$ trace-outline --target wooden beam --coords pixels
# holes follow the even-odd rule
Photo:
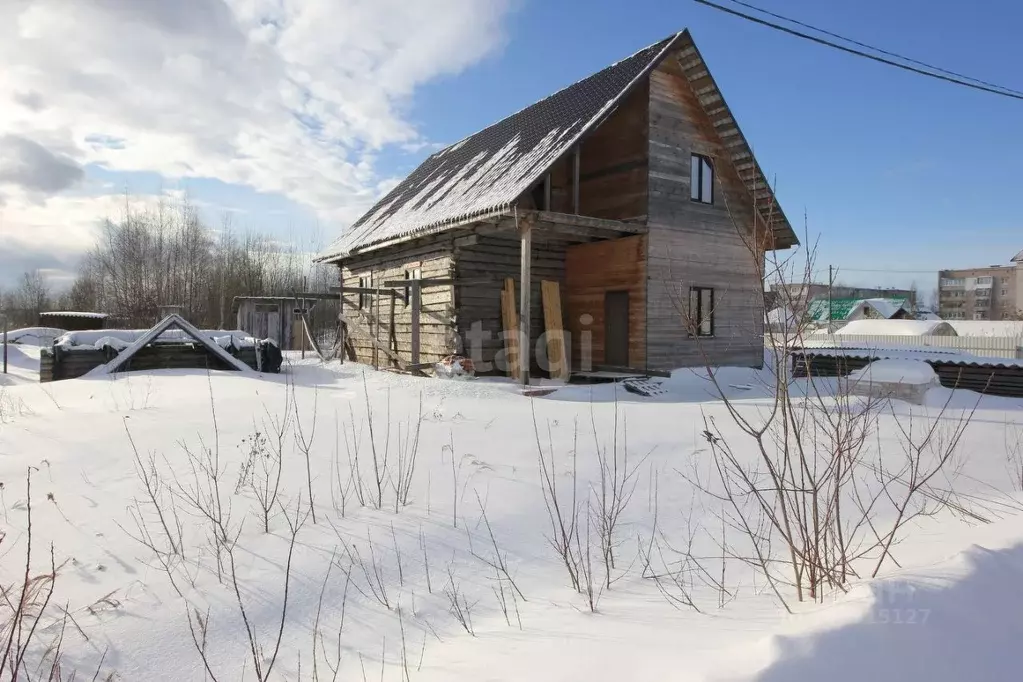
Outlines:
[[[502,321],[508,366],[508,375],[514,379],[518,379],[519,337],[519,325],[516,312],[515,299],[515,286],[513,278],[506,278],[501,294],[501,303]]]
[[[403,368],[400,358],[395,352],[383,345],[378,343],[374,337],[371,329],[363,329],[357,320],[348,316],[342,316],[342,321],[346,323],[352,330],[360,330],[365,333],[365,337],[374,349],[374,354],[378,350],[393,360],[399,368]]]
[[[594,371],[603,372],[612,372],[626,374],[639,374],[656,377],[667,378],[671,377],[671,371],[643,369],[628,367],[608,365],[595,365],[593,368]]]
[[[551,200],[552,190],[552,186],[551,173],[549,172],[544,175],[544,194],[543,211],[550,211],[552,202]]]
[[[420,364],[420,322],[421,300],[421,286],[418,280],[413,279],[409,282],[411,303],[411,362],[414,366]]]
[[[545,324],[545,332],[547,347],[548,370],[552,378],[568,381],[570,377],[569,364],[566,355],[565,340],[559,282],[544,280],[541,284],[542,300]]]
[[[580,213],[580,199],[579,186],[580,164],[580,147],[576,145],[573,156],[573,164],[572,199],[573,213],[577,215]]]
[[[339,299],[340,303],[339,325],[338,332],[337,346],[335,354],[341,364],[344,363],[346,334],[347,330],[347,323],[343,320],[344,314],[344,301],[343,273],[341,279],[341,284],[337,287],[338,291],[337,295]]]
[[[420,286],[424,288],[436,286],[448,286],[452,285],[461,286],[472,286],[487,283],[491,283],[499,281],[496,277],[478,277],[474,278],[426,278],[419,280]],[[396,280],[384,282],[384,286],[407,287],[409,280]]]
[[[520,274],[519,347],[520,381],[524,386],[528,386],[530,382],[530,367],[531,361],[530,344],[531,290],[531,259],[532,221],[527,220],[522,222],[520,229]],[[576,154],[576,179],[578,176],[578,154]]]

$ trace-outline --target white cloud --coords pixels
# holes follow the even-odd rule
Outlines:
[[[455,73],[478,61],[501,44],[501,23],[512,0],[90,0],[6,0],[0,4],[0,135],[14,136],[75,167],[95,162],[115,171],[155,171],[167,178],[208,177],[266,192],[278,192],[334,221],[337,228],[357,216],[389,181],[374,166],[375,151],[388,144],[411,148],[427,143],[403,115],[416,88],[438,76]],[[41,221],[48,210],[59,216],[87,199],[26,201],[0,173],[0,201],[9,205],[1,237],[10,241],[13,220]],[[41,187],[54,191],[68,184],[46,178]],[[17,211],[9,210],[13,196],[19,201]]]

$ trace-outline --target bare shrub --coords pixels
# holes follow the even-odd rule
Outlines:
[[[364,557],[355,543],[350,543],[345,540],[340,530],[335,527],[334,529],[348,559],[348,567],[340,567],[349,580],[357,567],[362,576],[366,587],[365,591],[356,581],[354,584],[357,590],[365,597],[372,598],[387,609],[391,610],[391,602],[387,589],[387,582],[384,570],[377,553],[376,546],[368,529],[367,536],[368,559]]]
[[[33,573],[32,563],[33,555],[32,496],[31,483],[32,468],[28,468],[26,483],[26,543],[24,569],[19,580],[13,583],[1,585],[2,597],[0,604],[0,646],[4,647],[0,661],[0,676],[8,675],[12,681],[17,680],[23,671],[30,648],[39,644],[38,629],[41,620],[53,596],[57,573],[53,547],[50,546],[50,569],[42,573]],[[5,531],[0,536],[0,546],[8,538]],[[59,648],[53,655],[53,661],[59,661]]]
[[[315,439],[318,416],[318,390],[314,389],[314,398],[311,418],[305,427],[302,420],[301,410],[295,409],[295,431],[296,443],[300,452],[304,455],[309,503],[309,510],[313,524],[316,525],[315,501],[313,491],[311,461],[311,452]],[[291,391],[294,392],[294,386],[292,385]]]
[[[598,433],[595,416],[591,405],[591,422],[595,453],[599,469],[599,479],[593,492],[591,505],[597,528],[601,561],[604,571],[604,587],[609,590],[613,582],[612,574],[616,567],[615,552],[621,541],[618,536],[618,527],[622,517],[632,499],[637,483],[636,474],[646,458],[630,463],[627,430],[627,425],[623,419],[621,426],[621,438],[619,438],[619,407],[615,401],[610,445],[602,446]]]
[[[734,533],[729,551],[763,575],[779,600],[788,608],[783,591],[792,587],[798,600],[821,600],[828,589],[842,589],[867,565],[874,576],[891,557],[891,548],[909,520],[945,506],[950,497],[930,493],[935,477],[949,472],[962,435],[973,414],[971,409],[952,419],[947,401],[935,415],[896,415],[888,398],[853,395],[846,380],[820,380],[799,350],[811,325],[791,286],[781,286],[779,306],[792,312],[789,320],[767,335],[766,372],[770,401],[752,408],[735,403],[722,385],[707,345],[696,332],[702,322],[686,302],[677,301],[678,313],[703,356],[708,380],[727,417],[722,422],[705,413],[703,436],[711,453],[703,471],[686,475],[702,496],[719,504],[719,521]],[[792,273],[799,273],[804,288],[813,281],[815,251],[808,251],[803,264],[772,251],[767,219],[750,230],[732,219],[746,247],[757,281],[790,284]],[[892,454],[879,437],[878,420],[888,410],[899,428],[901,463],[892,465]],[[765,296],[753,307],[758,317],[768,304]],[[755,330],[764,328],[761,318],[749,321]],[[880,524],[889,511],[895,520]],[[742,548],[735,548],[735,537],[742,538]]]
[[[539,426],[533,409],[533,422],[537,445],[541,487],[550,525],[550,532],[546,537],[548,543],[559,557],[567,572],[571,586],[576,590],[580,591],[580,558],[577,552],[579,544],[578,529],[580,507],[577,496],[577,453],[578,429],[575,430],[571,459],[571,491],[568,498],[558,486],[553,440],[548,424],[548,445],[550,453],[545,453],[541,443]]]
[[[467,633],[474,637],[476,636],[472,620],[472,612],[478,601],[469,601],[459,581],[456,577],[450,561],[447,568],[448,581],[444,589],[444,593],[448,600],[450,613]]]
[[[419,395],[418,416],[413,424],[411,416],[403,423],[398,423],[396,467],[394,479],[392,485],[395,494],[394,503],[395,512],[399,512],[399,507],[408,505],[416,464],[419,446],[420,432],[423,420],[422,403],[422,394]]]
[[[421,426],[423,421],[421,397],[417,415],[409,414],[403,421],[394,419],[391,410],[390,389],[386,391],[384,415],[380,419],[373,408],[364,374],[363,383],[366,417],[358,425],[353,408],[349,406],[349,423],[342,428],[351,477],[343,489],[345,498],[348,490],[353,490],[360,505],[381,509],[387,504],[392,505],[396,514],[409,503],[418,456]],[[363,433],[368,439],[369,462],[363,456]],[[389,503],[385,502],[388,491],[394,494]],[[336,485],[341,488],[340,478]]]

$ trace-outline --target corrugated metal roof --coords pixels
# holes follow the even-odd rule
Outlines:
[[[578,82],[429,157],[317,257],[320,262],[334,260],[368,246],[395,239],[408,238],[506,212],[521,195],[541,179],[542,175],[574,146],[583,135],[605,120],[635,83],[640,82],[671,50],[687,46],[696,52],[687,31],[682,31],[642,50]],[[794,244],[798,241],[780,210],[774,224],[781,224]],[[758,165],[749,182],[766,184]],[[746,154],[753,158],[743,138]]]
[[[104,313],[88,312],[64,311],[49,311],[47,312],[41,312],[40,317],[54,316],[67,317],[73,317],[95,319],[104,319],[108,317],[108,314]]]
[[[1023,360],[979,356],[953,351],[944,351],[931,348],[895,347],[883,348],[813,348],[793,348],[792,353],[801,353],[807,355],[818,355],[836,357],[850,357],[868,359],[899,359],[916,360],[966,366],[993,367],[1023,367]]]
[[[856,311],[861,304],[871,306],[881,315],[886,318],[891,317],[900,309],[906,306],[908,299],[902,297],[886,298],[836,298],[830,300],[826,297],[815,297],[808,306],[807,313],[813,321],[822,322],[827,321],[829,307],[831,312],[830,320],[845,320]]]

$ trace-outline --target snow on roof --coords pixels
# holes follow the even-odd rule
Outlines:
[[[1007,337],[1023,337],[1023,321],[962,321],[954,320],[949,322],[959,336]]]
[[[952,336],[956,333],[948,333],[951,329],[951,325],[941,320],[921,320],[865,319],[850,321],[834,333],[838,335],[849,335],[853,334],[872,335],[925,336],[945,335]]]
[[[905,307],[908,301],[904,298],[868,298],[863,300],[864,304],[873,308],[885,319],[889,319]]]
[[[134,343],[140,338],[146,335],[150,330],[143,329],[133,330],[108,329],[106,330],[72,331],[64,333],[54,340],[54,344],[66,350],[78,347],[94,348],[103,340],[117,339],[126,346]],[[250,346],[254,344],[254,340],[249,333],[239,330],[202,330],[202,334],[211,339],[215,340],[225,337],[233,338],[235,347]],[[166,343],[187,341],[190,337],[184,332],[179,329],[168,329],[160,334],[154,341],[158,343]]]
[[[869,306],[876,310],[882,317],[889,318],[894,315],[901,309],[906,307],[908,301],[905,297],[885,298],[834,298],[830,299],[826,296],[819,296],[812,299],[808,307],[808,314],[814,321],[823,322],[829,319],[828,313],[830,309],[830,320],[835,321],[846,320],[863,307]]]
[[[780,325],[791,326],[795,324],[796,316],[792,309],[787,306],[780,306],[766,313],[766,323],[774,325]]]
[[[89,312],[63,311],[50,311],[40,313],[40,317],[54,316],[67,317],[75,317],[95,319],[106,319],[109,315],[105,313]]]
[[[8,331],[7,336],[8,342],[12,344],[45,345],[51,345],[54,339],[66,333],[63,329],[47,327],[28,327]]]
[[[120,350],[119,354],[107,363],[91,370],[88,374],[93,375],[111,374],[117,372],[140,350],[157,339],[162,335],[175,328],[205,347],[209,353],[217,357],[229,367],[242,372],[252,372],[249,366],[231,355],[217,342],[177,314],[171,314],[128,346]]]
[[[654,69],[672,49],[683,49],[687,59],[703,62],[687,31],[682,31],[642,50],[430,156],[318,256],[319,261],[334,260],[380,242],[411,237],[436,229],[440,230],[474,220],[507,213],[515,201],[532,186],[589,131],[604,121],[631,89]],[[780,243],[798,242],[791,227],[770,193],[771,214]],[[770,187],[755,162],[751,182]],[[728,111],[719,95],[716,100]],[[736,139],[746,144],[740,133]],[[716,84],[706,86],[716,91]]]
[[[632,83],[653,68],[661,56],[682,34],[676,34],[637,53],[630,57],[564,89],[431,156],[364,215],[321,255],[326,259],[344,255],[361,247],[392,238],[411,235],[435,226],[504,211],[577,141],[580,136],[616,105]]]

